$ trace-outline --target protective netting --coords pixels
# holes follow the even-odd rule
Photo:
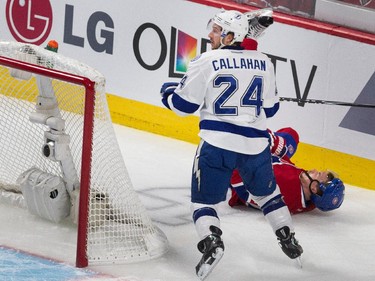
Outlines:
[[[114,132],[106,99],[104,77],[94,69],[78,61],[71,59],[37,46],[14,42],[0,42],[0,56],[11,58],[85,77],[95,82],[95,98],[89,204],[89,216],[87,240],[87,255],[89,263],[100,263],[127,262],[144,260],[162,255],[167,249],[167,238],[152,222],[133,188]],[[76,174],[81,182],[81,164],[82,154],[88,151],[82,151],[83,141],[85,101],[85,87],[49,78],[46,69],[46,77],[18,71],[14,76],[14,70],[0,65],[0,189],[22,194],[17,182],[18,177],[33,166],[46,173],[62,177],[66,182],[73,181],[69,174]],[[70,151],[69,157],[73,163],[69,173],[65,173],[61,162],[49,159],[43,155],[42,148],[45,143],[45,132],[51,128],[42,122],[33,122],[29,119],[36,111],[36,104],[43,88],[43,84],[51,85],[58,105],[57,113],[65,122],[64,133],[70,137],[69,145]]]

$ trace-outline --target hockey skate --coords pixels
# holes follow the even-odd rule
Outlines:
[[[248,19],[249,23],[249,30],[247,36],[247,38],[251,38],[256,40],[263,35],[263,33],[269,26],[273,24],[273,13],[272,9],[265,8],[265,9],[258,10],[246,13],[245,14]]]
[[[303,252],[303,250],[294,236],[296,234],[292,232],[290,232],[289,226],[284,226],[276,231],[276,236],[278,237],[279,243],[280,246],[282,250],[289,258],[293,259],[297,259],[298,264],[299,263],[300,267],[302,267],[302,263],[301,262],[300,257]]]
[[[224,253],[224,245],[221,239],[222,231],[216,227],[211,225],[210,230],[212,233],[202,240],[197,245],[198,249],[203,255],[200,261],[196,267],[196,273],[200,280],[204,280],[211,272],[220,260]]]

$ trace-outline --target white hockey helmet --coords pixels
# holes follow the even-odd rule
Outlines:
[[[220,26],[222,29],[221,38],[225,37],[228,33],[233,32],[234,36],[232,43],[237,42],[242,42],[247,34],[248,32],[249,26],[247,17],[243,13],[233,10],[223,10],[217,14],[210,20],[209,24],[214,23]]]

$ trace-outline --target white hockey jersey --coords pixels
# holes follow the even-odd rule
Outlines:
[[[172,95],[168,96],[168,104],[173,111],[181,115],[191,114],[200,109],[200,137],[210,144],[221,148],[246,154],[257,154],[264,150],[268,143],[268,136],[266,118],[274,115],[279,107],[275,81],[274,67],[269,58],[261,52],[235,49],[220,49],[204,53],[190,62],[187,72]]]

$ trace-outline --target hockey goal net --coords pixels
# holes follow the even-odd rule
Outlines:
[[[105,90],[105,78],[96,70],[80,62],[38,46],[15,42],[0,42],[0,198],[26,208],[33,213],[55,222],[71,219],[78,225],[76,266],[81,267],[97,263],[122,263],[145,260],[159,256],[167,251],[167,240],[163,232],[154,225],[134,190],[118,145],[108,108]]]

